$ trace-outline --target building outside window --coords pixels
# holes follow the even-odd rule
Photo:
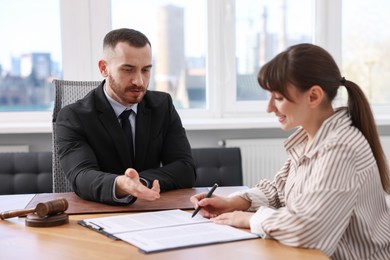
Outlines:
[[[153,53],[153,73],[149,88],[170,93],[174,99],[175,105],[178,109],[206,108],[206,56],[207,16],[206,1],[180,0],[171,0],[167,1],[163,0],[138,2],[137,0],[112,0],[112,27],[115,29],[124,27],[138,30],[144,33],[151,41]],[[130,10],[133,15],[128,15]]]
[[[237,77],[236,84],[236,101],[246,101],[265,100],[269,97],[266,92],[260,88],[257,82],[257,74],[261,66],[267,62],[280,52],[292,45],[305,42],[309,43],[313,43],[314,2],[310,0],[276,0],[272,1],[264,0],[235,0],[235,22],[236,64]]]

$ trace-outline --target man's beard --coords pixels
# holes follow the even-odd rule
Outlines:
[[[112,78],[111,74],[108,74],[108,81],[109,85],[112,90],[116,90],[120,89],[119,84],[117,84],[113,77]]]
[[[142,101],[145,90],[145,89],[142,85],[141,87],[132,85],[131,86],[127,86],[123,88],[122,88],[120,84],[115,81],[111,74],[108,74],[107,80],[111,90],[117,97],[126,101],[126,103],[130,103],[132,104],[141,102],[141,99]],[[126,92],[128,92],[135,89],[136,89],[143,92],[142,96],[138,98],[131,98],[130,100],[126,98]]]

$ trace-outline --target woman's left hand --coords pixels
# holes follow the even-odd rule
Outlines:
[[[214,223],[219,224],[221,224],[233,226],[239,228],[250,228],[250,219],[253,215],[254,213],[253,212],[236,211],[232,212],[224,213],[216,217],[211,219]]]

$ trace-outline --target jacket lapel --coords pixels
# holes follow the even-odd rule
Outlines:
[[[145,98],[138,106],[136,121],[135,140],[135,163],[138,169],[144,169],[145,161],[146,159],[147,147],[149,147],[150,136],[151,118],[151,111],[145,104]]]
[[[120,159],[124,167],[126,168],[130,167],[130,153],[126,145],[126,142],[123,134],[121,134],[122,130],[118,120],[115,115],[115,113],[112,108],[105,96],[103,89],[104,81],[103,82],[96,91],[96,98],[95,103],[99,118],[103,126],[107,131],[108,135],[111,137]]]

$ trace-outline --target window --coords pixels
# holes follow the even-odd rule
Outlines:
[[[223,99],[230,99],[226,111],[236,111],[246,106],[239,101],[254,101],[258,103],[262,100],[267,99],[267,94],[259,88],[256,78],[259,68],[276,54],[290,45],[301,42],[312,42],[312,1],[302,0],[280,0],[272,1],[260,0],[221,1],[207,6],[205,1],[182,0],[178,1],[171,0],[147,1],[142,4],[135,0],[112,0],[112,28],[129,27],[137,29],[145,33],[151,40],[154,52],[154,76],[151,81],[150,88],[170,92],[174,99],[178,109],[209,109],[207,97],[213,94]],[[221,36],[216,39],[217,44],[215,48],[207,37],[207,29],[209,36],[214,37],[210,31],[214,31]],[[228,83],[221,86],[221,91],[215,91],[216,86],[215,81]],[[226,82],[227,75],[232,75],[231,71],[236,71],[236,76]],[[303,17],[295,19],[301,12],[308,14]],[[225,74],[218,79],[218,70]],[[205,79],[213,76],[218,80],[212,79]],[[253,110],[252,102],[248,107]],[[127,15],[130,9],[133,15]],[[228,21],[234,17],[233,23]],[[229,45],[229,41],[235,43]],[[222,55],[230,55],[230,58]]]
[[[280,0],[269,1],[265,0],[261,1],[257,0],[236,0],[236,34],[235,38],[236,46],[237,90],[236,101],[257,100],[264,100],[268,98],[264,90],[259,87],[257,81],[257,74],[261,66],[267,62],[280,52],[284,50],[289,46],[299,43],[306,42],[312,43],[313,14],[312,1]],[[301,13],[305,13],[306,15],[296,19]]]
[[[207,25],[205,1],[181,0],[167,0],[147,1],[141,2],[137,0],[112,0],[112,26],[114,29],[123,27],[135,29],[144,33],[151,41],[153,53],[153,69],[149,89],[153,89],[171,93],[175,106],[179,109],[206,108],[206,37]],[[131,15],[128,14],[131,9]]]
[[[342,71],[344,76],[358,84],[362,88],[376,112],[382,111],[389,115],[390,107],[390,90],[389,86],[390,78],[390,51],[389,47],[390,41],[390,21],[388,11],[390,8],[390,2],[382,0],[374,0],[370,1],[358,0],[343,0],[342,11]]]
[[[250,128],[279,127],[273,116],[265,112],[267,95],[257,85],[256,76],[260,66],[288,46],[301,42],[313,42],[327,49],[341,66],[343,75],[359,84],[365,91],[370,100],[379,123],[389,124],[390,99],[389,76],[389,54],[388,50],[390,17],[385,12],[389,4],[384,0],[365,1],[361,0],[159,0],[81,0],[77,1],[57,0],[38,0],[34,2],[26,0],[5,0],[0,11],[0,32],[3,40],[0,56],[0,122],[14,120],[13,114],[7,111],[35,110],[46,111],[44,117],[34,117],[27,113],[24,118],[32,122],[47,122],[49,132],[51,112],[51,88],[47,84],[54,77],[70,80],[101,80],[96,63],[101,58],[103,37],[111,28],[128,27],[143,31],[152,42],[154,64],[150,88],[170,92],[187,129]],[[50,65],[50,75],[35,88],[31,83],[47,76]],[[10,84],[9,77],[14,74],[19,75],[17,81]],[[32,72],[32,63],[43,73]],[[26,88],[26,83],[30,78],[30,85]]]
[[[235,0],[235,54],[236,52],[235,63],[236,75],[235,84],[227,97],[229,105],[225,109],[226,112],[240,111],[251,112],[256,108],[256,113],[264,116],[266,102],[263,102],[268,99],[268,95],[266,91],[262,90],[257,83],[257,74],[261,66],[267,62],[280,52],[284,50],[289,46],[299,43],[308,42],[313,43],[314,6],[314,2],[310,0],[276,0],[272,1],[264,0]]]
[[[0,58],[0,112],[31,111],[51,111],[53,99],[53,91],[50,84],[53,78],[61,78],[61,46],[59,6],[59,1],[46,0],[28,1],[3,0],[0,10],[0,33],[2,40]]]

